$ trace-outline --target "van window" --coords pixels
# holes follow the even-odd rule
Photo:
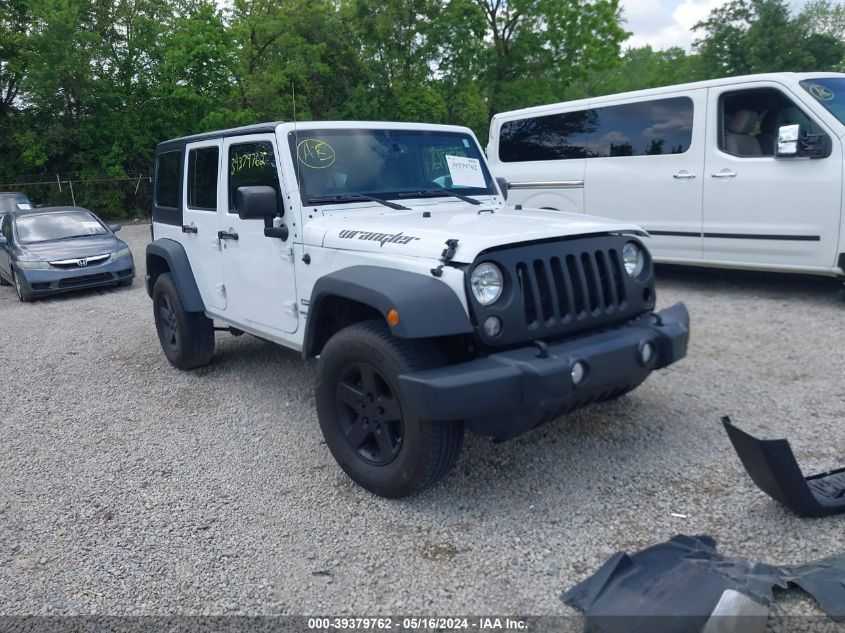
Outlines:
[[[778,128],[785,125],[800,124],[802,133],[809,134],[818,134],[822,129],[799,107],[788,97],[776,88],[759,88],[727,93],[720,97],[720,119],[718,144],[720,149],[726,153],[739,157],[773,157],[776,151]]]
[[[194,209],[215,211],[217,207],[217,193],[219,152],[217,147],[206,147],[191,150],[189,154],[187,183],[188,195],[188,206]]]
[[[180,178],[181,151],[172,151],[159,154],[157,161],[156,176],[155,199],[156,205],[160,207],[166,207],[177,208],[179,204],[179,198],[178,194]]]
[[[504,122],[500,131],[499,154],[500,160],[504,162],[539,161],[586,158],[587,152],[588,134],[596,128],[596,118],[594,110],[577,111]]]
[[[505,122],[500,130],[499,157],[502,162],[510,162],[675,154],[686,152],[692,143],[693,101],[687,97],[677,97],[603,107]]]
[[[606,157],[681,154],[689,149],[692,138],[693,116],[693,103],[689,97],[679,97],[616,105],[597,109],[598,114],[596,130],[590,135],[589,157]]]
[[[228,173],[229,203],[229,213],[236,213],[235,204],[237,189],[243,186],[269,186],[275,189],[277,193],[278,207],[280,211],[284,209],[274,151],[272,143],[268,141],[260,141],[229,146]]]

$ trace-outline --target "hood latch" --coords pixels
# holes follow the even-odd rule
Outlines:
[[[440,259],[442,263],[435,268],[431,269],[431,274],[436,277],[441,277],[443,267],[451,262],[455,254],[459,241],[458,239],[447,239],[445,243],[447,247],[442,251]]]

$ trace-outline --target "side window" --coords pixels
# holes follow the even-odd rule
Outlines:
[[[193,209],[213,211],[217,210],[217,194],[219,151],[217,147],[207,147],[190,150],[188,158],[187,186],[188,198],[188,206]]]
[[[597,126],[589,138],[588,157],[607,157],[679,154],[686,152],[691,145],[694,112],[692,100],[687,97],[679,97],[608,106],[597,109]]]
[[[588,135],[596,129],[596,110],[584,110],[505,122],[500,130],[499,159],[504,162],[537,161],[586,158]]]
[[[787,96],[776,88],[760,88],[727,93],[721,96],[719,102],[719,116],[718,145],[722,151],[737,157],[773,157],[776,149],[778,129],[783,125],[799,124],[803,134],[819,134],[822,130],[812,119]]]
[[[0,223],[0,232],[11,244],[13,237],[12,232],[11,219],[10,215],[7,214],[2,216],[2,223]]]
[[[275,155],[272,143],[268,141],[260,141],[229,146],[228,171],[229,213],[235,213],[235,204],[237,188],[244,186],[270,186],[276,190],[279,210],[284,209]]]
[[[181,151],[172,151],[160,154],[157,159],[155,195],[155,202],[156,206],[163,207],[178,208],[179,204],[179,191],[181,156]]]

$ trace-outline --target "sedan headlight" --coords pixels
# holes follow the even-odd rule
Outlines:
[[[110,256],[108,261],[114,261],[123,257],[131,255],[131,252],[128,246],[117,251],[113,252]]]
[[[14,263],[15,267],[22,269],[49,269],[50,265],[48,262],[39,260],[19,260]]]
[[[645,263],[645,256],[642,248],[634,242],[628,242],[623,246],[622,253],[623,262],[626,272],[632,277],[637,277],[643,270]]]
[[[489,262],[485,262],[480,264],[472,271],[470,279],[470,286],[473,294],[478,303],[484,306],[492,304],[501,296],[503,288],[503,278],[501,270],[494,264]]]

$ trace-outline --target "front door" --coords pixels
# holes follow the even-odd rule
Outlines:
[[[796,266],[831,267],[835,265],[840,213],[842,181],[842,148],[836,137],[810,114],[809,109],[774,82],[755,82],[754,88],[739,89],[735,86],[711,88],[709,92],[707,153],[705,164],[704,207],[704,260],[717,262],[792,267]],[[799,123],[803,132],[828,134],[834,140],[831,156],[819,159],[774,157],[778,126]]]
[[[222,312],[226,307],[226,295],[223,288],[223,266],[221,246],[217,236],[220,226],[220,215],[226,211],[225,205],[220,203],[222,186],[219,176],[220,172],[222,140],[188,143],[183,159],[185,163],[183,201],[183,237],[181,242],[186,251],[201,295],[207,309],[211,312]]]
[[[298,315],[292,243],[292,237],[285,241],[264,235],[265,222],[260,219],[240,220],[235,209],[237,187],[262,185],[273,187],[277,193],[279,209],[284,212],[280,164],[275,135],[263,134],[226,138],[223,145],[225,184],[223,201],[226,205],[226,212],[221,214],[220,243],[223,253],[223,269],[227,305],[226,318],[256,332],[278,337],[295,332],[298,327]]]

